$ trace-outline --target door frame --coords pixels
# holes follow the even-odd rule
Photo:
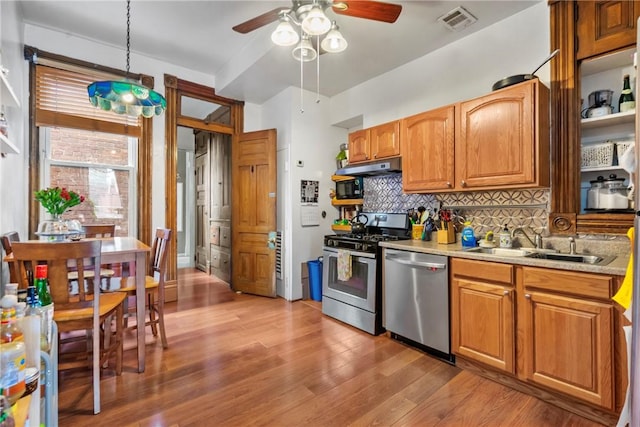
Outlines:
[[[244,102],[215,95],[215,89],[210,87],[180,79],[175,76],[164,74],[165,96],[167,103],[167,108],[165,114],[165,226],[173,230],[177,229],[177,128],[180,126],[231,135],[231,145],[233,145],[244,128]],[[181,96],[190,97],[230,107],[230,124],[210,123],[190,117],[181,115]],[[167,269],[165,283],[165,301],[174,301],[178,299],[177,290],[177,233],[172,233],[167,262]]]

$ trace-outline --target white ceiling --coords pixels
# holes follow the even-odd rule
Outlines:
[[[300,87],[300,66],[291,56],[291,48],[274,46],[269,38],[277,23],[270,24],[247,34],[240,34],[232,30],[233,26],[278,7],[290,7],[291,1],[209,1],[131,0],[131,52],[215,76],[217,94],[260,104],[289,86]],[[523,0],[511,1],[449,0],[445,1],[390,1],[402,5],[403,9],[397,21],[392,24],[334,14],[330,9],[327,14],[338,23],[350,46],[340,54],[323,54],[320,58],[320,94],[332,96],[411,61],[525,9],[543,0],[527,1]],[[126,48],[126,2],[122,0],[63,1],[51,0],[18,0],[25,22],[94,40],[108,45]],[[477,18],[477,22],[459,32],[452,32],[436,19],[459,6],[463,6]],[[304,89],[316,91],[316,62],[305,64]],[[150,70],[137,69],[132,60],[131,71],[151,74]],[[124,56],[123,65],[101,64],[125,69]],[[540,64],[531,63],[531,71]]]

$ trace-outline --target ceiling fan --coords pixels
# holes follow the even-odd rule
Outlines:
[[[369,0],[292,0],[292,6],[276,8],[233,27],[234,31],[245,34],[285,17],[301,23],[313,9],[318,7],[323,11],[330,8],[337,14],[378,21],[392,23],[396,21],[402,9],[401,5]]]

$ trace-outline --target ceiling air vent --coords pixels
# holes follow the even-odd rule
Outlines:
[[[475,17],[463,7],[459,6],[437,19],[441,22],[445,25],[445,27],[453,31],[460,31],[477,21],[477,18]]]

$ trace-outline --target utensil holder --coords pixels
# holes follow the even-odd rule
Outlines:
[[[440,244],[448,244],[455,243],[455,231],[454,227],[450,227],[446,229],[437,230],[437,242]]]
[[[421,240],[422,238],[423,233],[424,229],[424,224],[412,224],[412,239],[417,240]]]

